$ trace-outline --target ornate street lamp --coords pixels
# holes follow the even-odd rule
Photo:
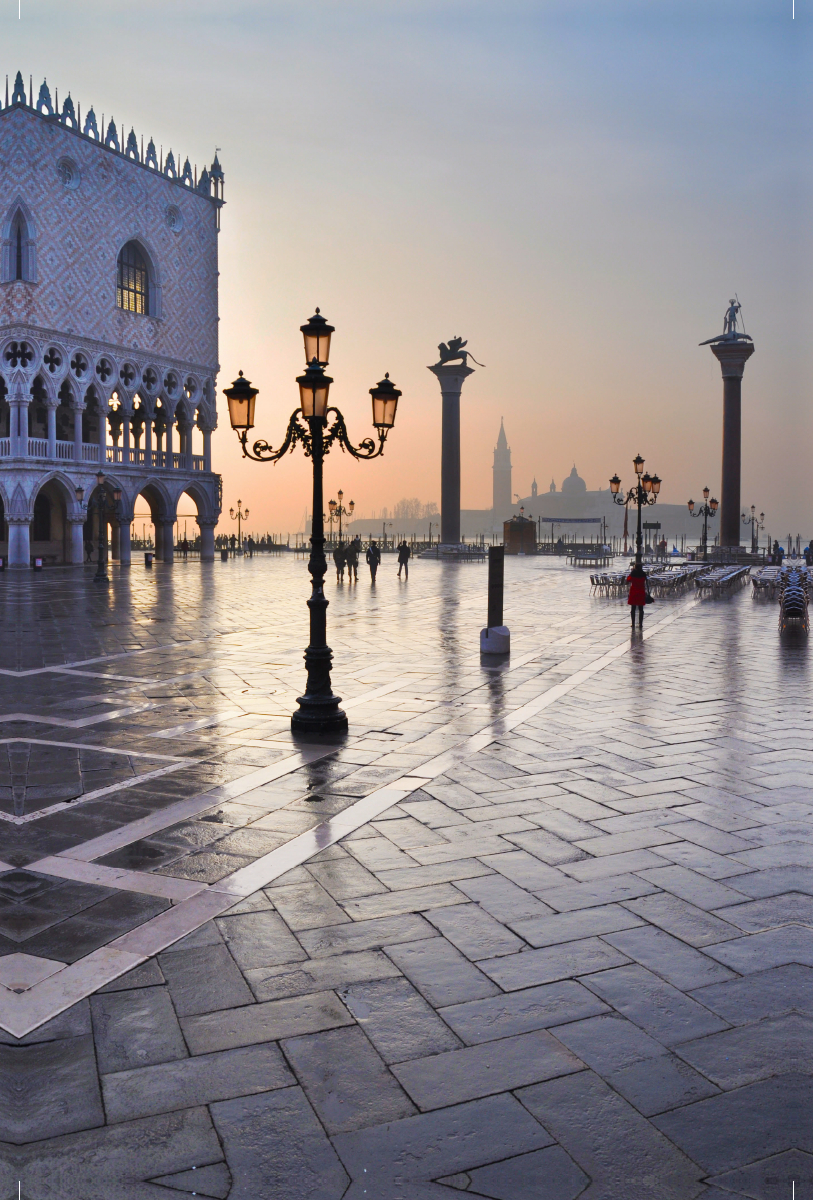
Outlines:
[[[299,707],[292,715],[291,726],[295,732],[323,733],[347,731],[347,718],[331,688],[332,652],[326,641],[326,612],[328,602],[324,594],[324,577],[327,565],[324,553],[323,478],[323,458],[335,443],[359,460],[374,459],[382,454],[387,436],[394,424],[400,392],[387,377],[371,389],[373,424],[377,432],[378,444],[370,437],[363,439],[357,447],[350,442],[342,413],[327,402],[332,379],[323,372],[329,360],[330,339],[334,330],[319,313],[319,309],[302,328],[307,365],[305,372],[296,379],[300,394],[300,405],[291,415],[283,443],[276,451],[265,440],[258,440],[248,449],[248,432],[254,425],[254,407],[258,390],[240,375],[231,388],[224,390],[229,406],[230,421],[238,436],[245,456],[259,462],[277,462],[301,441],[305,455],[313,461],[313,480],[311,552],[308,567],[312,580],[312,589],[308,604],[310,615],[310,641],[305,653],[307,680],[305,694],[297,699]]]
[[[764,512],[759,514],[759,518],[756,517],[756,510],[753,504],[750,509],[750,518],[743,511],[741,519],[744,525],[751,525],[751,553],[755,555],[759,553],[758,543],[759,531],[764,528],[764,520],[765,516]]]
[[[94,582],[106,585],[110,582],[107,572],[108,545],[107,540],[107,524],[108,518],[117,518],[119,514],[119,503],[121,499],[121,490],[117,485],[113,489],[113,502],[111,506],[104,486],[106,481],[103,473],[100,469],[96,477],[97,484],[96,507],[98,523],[98,532],[99,540],[98,545],[97,568],[94,578]],[[77,487],[76,491],[77,499],[80,503],[84,495],[83,489]]]
[[[707,531],[708,519],[715,516],[719,505],[717,500],[713,498],[709,501],[710,491],[706,486],[703,490],[704,503],[695,511],[695,503],[691,498],[687,503],[688,508],[690,515],[694,518],[703,517],[703,529],[702,536],[703,558],[705,562],[707,559]]]
[[[609,481],[613,501],[623,507],[634,502],[637,506],[637,520],[635,565],[639,568],[642,564],[642,507],[656,503],[662,481],[657,475],[642,474],[645,460],[637,454],[633,462],[637,482],[624,496],[621,492],[621,481],[616,473]]]
[[[241,510],[241,499],[237,500],[237,512],[232,507],[229,511],[231,520],[236,520],[238,524],[237,547],[237,552],[242,554],[242,547],[241,526],[242,520],[249,516],[249,509]]]

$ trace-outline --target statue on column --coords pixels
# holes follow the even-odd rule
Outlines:
[[[468,341],[456,336],[449,340],[448,346],[444,341],[438,345],[439,360],[436,366],[442,366],[460,359],[464,367],[469,365],[467,361],[469,357],[479,366],[484,367],[484,364],[479,363],[470,352],[463,350]]]
[[[724,318],[724,330],[722,335],[718,335],[699,344],[703,345],[710,345],[722,342],[744,341],[751,342],[752,338],[743,332],[738,331],[738,323],[741,306],[736,296],[730,300]]]

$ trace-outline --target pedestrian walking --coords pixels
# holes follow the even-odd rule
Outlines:
[[[371,541],[366,553],[366,561],[369,565],[371,576],[371,583],[375,585],[377,572],[381,559],[381,552],[375,541]]]
[[[337,582],[343,581],[345,564],[345,548],[343,542],[339,542],[333,552],[333,557],[336,568],[337,576]]]
[[[398,572],[398,576],[400,579],[402,567],[405,573],[404,578],[408,580],[408,565],[411,554],[410,549],[405,539],[398,547],[398,561],[399,565]]]
[[[642,629],[644,609],[647,599],[646,575],[642,567],[636,564],[627,579],[630,584],[628,599],[628,604],[631,608],[631,624],[634,631],[636,611],[638,612],[639,624],[639,629]]]
[[[181,547],[183,558],[187,560],[189,549],[189,543],[186,537],[184,537],[181,543]]]
[[[236,547],[236,535],[232,534],[229,538],[229,542],[231,554],[234,555]]]
[[[84,544],[86,557],[85,562],[92,562],[93,550],[93,542],[91,539],[87,539]]]
[[[348,575],[348,581],[357,581],[358,558],[360,543],[357,539],[353,539],[348,545],[345,552],[345,563],[347,567]]]

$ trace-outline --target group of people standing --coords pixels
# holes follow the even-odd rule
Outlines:
[[[357,581],[358,564],[362,548],[361,540],[357,535],[352,541],[346,544],[340,540],[333,551],[333,558],[336,569],[337,582],[343,582],[345,567],[348,573],[348,581]],[[381,562],[381,551],[376,542],[372,539],[364,557],[370,569],[371,583],[375,584],[377,572]],[[398,578],[403,570],[408,579],[408,565],[411,554],[408,544],[404,541],[398,546]]]

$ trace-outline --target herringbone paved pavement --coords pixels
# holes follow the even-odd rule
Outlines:
[[[630,636],[624,602],[591,597],[584,573],[535,559],[507,563],[506,617],[515,637],[509,665],[481,665],[476,641],[484,610],[484,568],[416,562],[406,585],[386,559],[374,595],[366,579],[329,593],[337,688],[348,701],[351,738],[307,762],[295,756],[284,718],[301,683],[303,562],[257,561],[133,570],[101,599],[80,570],[23,581],[3,578],[6,619],[22,631],[2,682],[9,769],[0,879],[0,981],[15,1002],[44,995],[24,1037],[5,1034],[0,1052],[3,1193],[111,1200],[189,1193],[238,1200],[452,1200],[460,1193],[503,1200],[711,1200],[813,1196],[810,1047],[813,885],[810,665],[806,641],[778,639],[775,608],[742,593],[698,604],[693,593],[648,609],[646,637]],[[53,973],[47,981],[11,990],[21,951]],[[130,947],[134,968],[108,967],[115,945]]]

